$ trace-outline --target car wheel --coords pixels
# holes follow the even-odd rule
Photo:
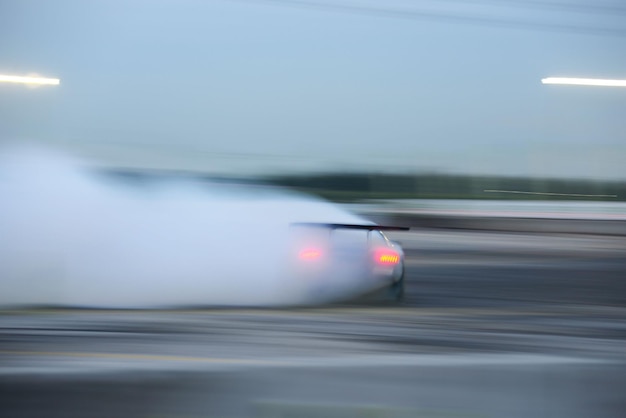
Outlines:
[[[405,287],[404,270],[399,280],[391,285],[389,289],[390,296],[393,301],[397,302],[401,302],[404,300],[405,292]]]

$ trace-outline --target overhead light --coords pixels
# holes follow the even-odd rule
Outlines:
[[[541,80],[542,84],[549,84],[572,85],[592,86],[615,87],[626,87],[626,80],[610,79],[575,78],[553,77],[549,77]]]
[[[49,78],[34,76],[20,76],[4,75],[0,74],[0,82],[13,83],[27,84],[32,85],[60,85],[60,79],[56,78]]]

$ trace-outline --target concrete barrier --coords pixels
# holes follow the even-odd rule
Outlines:
[[[563,219],[541,218],[507,217],[458,216],[430,214],[417,214],[397,213],[390,212],[362,213],[360,214],[378,223],[419,228],[475,230],[537,233],[564,234],[590,234],[603,235],[626,236],[626,221],[621,220],[581,219]]]

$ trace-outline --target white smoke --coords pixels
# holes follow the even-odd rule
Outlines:
[[[245,186],[184,180],[133,185],[100,177],[86,164],[52,152],[38,149],[0,150],[0,306],[58,306],[124,308],[247,305],[276,305],[318,302],[289,270],[289,232],[291,222],[320,222],[359,223],[363,220],[329,203],[261,186]],[[326,300],[347,296],[338,292],[327,293]],[[344,286],[344,290],[356,291],[354,286]]]

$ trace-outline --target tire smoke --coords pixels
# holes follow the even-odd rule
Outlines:
[[[140,182],[116,180],[99,174],[86,163],[43,149],[0,149],[0,307],[47,306],[110,308],[145,308],[219,306],[266,306],[317,303],[345,297],[346,289],[355,290],[355,286],[344,286],[341,291],[327,293],[322,299],[311,296],[305,286],[293,286],[298,279],[289,273],[288,265],[290,223],[295,222],[320,222],[361,223],[365,221],[329,203],[270,187],[177,179]]]

